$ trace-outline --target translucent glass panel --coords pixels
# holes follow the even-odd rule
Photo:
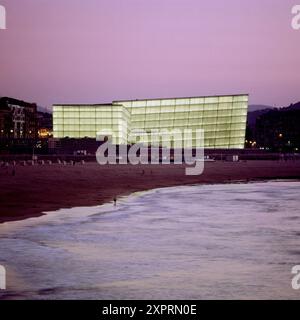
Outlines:
[[[176,99],[175,102],[176,106],[181,105],[190,105],[190,99],[188,98],[189,99],[183,98],[184,99],[180,98],[178,99]]]
[[[122,106],[87,106],[83,105],[81,106],[54,106],[53,111],[53,123],[54,137],[59,138],[67,137],[74,138],[81,138],[88,137],[95,138],[98,131],[106,129],[113,131],[115,140],[114,143],[127,143],[128,126],[128,122],[130,119],[130,113]]]
[[[203,97],[196,97],[194,98],[190,98],[190,105],[196,104],[197,105],[204,104],[204,102],[205,98]]]
[[[116,137],[116,143],[128,143],[127,139],[130,129],[140,129],[150,131],[153,129],[178,129],[183,130],[189,128],[194,130],[199,129],[205,129],[205,147],[210,148],[243,148],[244,144],[248,101],[248,95],[237,95],[235,96],[222,96],[164,99],[137,100],[127,101],[119,101],[115,102],[111,105],[91,106],[86,105],[78,106],[54,106],[53,111],[53,120],[54,136],[60,138],[65,136],[74,137],[96,137],[96,132],[104,128],[113,130]]]
[[[164,99],[160,100],[160,105],[163,106],[174,106],[176,104],[176,100],[174,99]]]
[[[232,103],[233,101],[233,96],[221,96],[220,95],[219,100],[218,102],[221,104],[222,103]]]
[[[134,106],[138,106],[138,108],[132,107],[132,126],[136,128],[145,128],[148,130],[154,128],[164,128],[168,129],[177,128],[181,129],[190,128],[194,129],[201,128],[205,130],[206,147],[222,147],[227,148],[234,144],[236,147],[238,139],[241,148],[243,147],[244,139],[248,97],[240,96],[221,96],[219,97],[212,97],[181,99],[149,100],[140,101],[139,105],[135,102]],[[145,117],[144,123],[141,117],[144,113],[144,108],[146,108]]]
[[[239,101],[248,103],[248,95],[236,95],[234,96],[233,97],[233,102],[237,102]]]
[[[155,106],[160,105],[160,99],[159,101],[157,100],[147,100],[147,107]]]
[[[217,104],[219,101],[219,97],[205,97],[204,102],[205,104],[209,104],[212,103]]]

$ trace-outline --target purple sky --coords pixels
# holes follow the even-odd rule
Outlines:
[[[300,30],[296,31],[291,28],[291,8],[300,1],[293,0],[105,0],[0,0],[0,4],[6,6],[7,16],[7,30],[0,30],[0,96],[11,96],[34,102],[49,108],[54,103],[95,103],[123,99],[241,93],[250,93],[250,104],[269,104],[279,106],[286,105],[300,100]]]

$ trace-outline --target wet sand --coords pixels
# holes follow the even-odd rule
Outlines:
[[[79,206],[91,206],[100,205],[117,197],[128,195],[134,192],[164,187],[183,185],[209,183],[228,183],[238,181],[265,180],[274,179],[300,179],[300,161],[250,161],[237,163],[217,161],[218,162],[206,162],[203,175],[197,176],[185,176],[185,165],[111,165],[101,166],[96,163],[86,163],[85,165],[67,166],[56,164],[51,165],[21,166],[15,166],[15,175],[11,174],[14,167],[0,168],[0,223],[13,220],[19,220],[42,215],[44,212]]]

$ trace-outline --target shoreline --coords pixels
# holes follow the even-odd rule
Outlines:
[[[245,279],[245,269],[249,275],[248,280],[250,288],[257,271],[257,255],[265,256],[265,251],[269,246],[259,246],[259,252],[254,256],[248,253],[257,251],[257,244],[265,241],[275,236],[278,245],[285,244],[281,252],[286,255],[285,260],[293,257],[287,240],[295,234],[293,218],[297,213],[297,193],[299,189],[299,181],[292,183],[297,183],[297,188],[286,180],[286,182],[261,181],[257,183],[252,180],[245,184],[220,184],[202,185],[198,187],[183,186],[162,188],[133,194],[120,200],[120,204],[115,209],[112,203],[94,207],[65,209],[57,212],[49,212],[41,218],[25,220],[3,226],[4,235],[3,254],[9,277],[10,288],[1,298],[6,300],[27,298],[58,299],[66,295],[71,297],[77,294],[79,298],[89,299],[100,295],[104,300],[112,294],[119,298],[128,295],[128,282],[132,274],[140,271],[141,259],[147,264],[136,287],[136,282],[132,282],[133,295],[148,295],[147,279],[159,276],[155,289],[163,279],[162,290],[169,291],[166,282],[172,283],[172,278],[157,269],[152,272],[151,263],[159,258],[161,250],[167,253],[171,252],[170,259],[163,259],[163,264],[158,265],[159,270],[176,267],[170,271],[190,269],[191,278],[186,273],[178,272],[183,278],[173,289],[172,294],[180,296],[183,282],[188,284],[185,288],[187,294],[207,295],[206,289],[198,291],[197,284],[193,287],[195,270],[199,270],[199,258],[205,265],[200,271],[198,280],[207,279],[213,283],[217,281],[211,276],[211,269],[220,270],[226,269],[224,277],[229,274],[228,282],[234,267],[239,278],[234,280],[243,287]],[[281,203],[290,199],[285,197],[281,190],[288,192],[293,200],[289,214],[275,210],[271,220],[265,219],[273,205],[273,200],[270,196],[270,191],[276,193]],[[275,295],[278,287],[284,288],[289,279],[284,266],[278,269],[278,264],[271,263],[276,273],[280,269],[282,276],[278,286],[273,287]],[[260,266],[265,274],[270,274],[270,263],[278,257],[278,252],[271,249],[268,261]],[[67,259],[74,261],[71,280],[65,282],[64,267]],[[63,270],[57,273],[57,282],[50,286],[44,281],[40,281],[36,287],[36,279],[44,279],[57,270]],[[190,198],[182,200],[187,192],[191,195],[195,202],[199,201],[201,210],[196,206],[189,209],[186,216],[185,208],[190,204]],[[44,263],[34,264],[32,268],[22,268],[28,261],[28,257],[37,257]],[[255,201],[256,192],[263,194],[259,208],[247,203]],[[112,277],[121,270],[125,269],[120,285],[115,286],[116,280]],[[239,263],[232,264],[232,250],[242,257]],[[193,244],[184,259],[177,258],[185,249],[188,244]],[[98,285],[94,285],[98,278],[105,279],[105,291],[101,290],[103,281]],[[75,288],[72,284],[74,278],[81,280]],[[25,232],[33,241],[23,241]],[[107,230],[113,230],[117,236],[111,237]],[[214,194],[221,192],[219,198],[212,197],[210,190]],[[273,292],[268,287],[265,291],[266,296]],[[222,206],[224,200],[228,201],[224,212]],[[145,213],[138,210],[144,203]],[[241,241],[237,248],[236,240],[237,236]],[[145,250],[143,239],[148,239]],[[214,264],[216,255],[221,258]],[[15,250],[11,253],[12,240]],[[95,280],[90,281],[91,271]],[[212,205],[212,199],[216,199],[216,205]],[[74,239],[80,244],[74,247]],[[82,262],[86,267],[82,273]],[[254,287],[253,296],[258,295]],[[257,241],[257,234],[263,238]],[[176,266],[182,260],[184,265]],[[167,293],[159,291],[162,297]],[[224,251],[224,238],[227,245]],[[81,286],[86,288],[82,294]],[[157,251],[152,248],[164,248]],[[25,249],[28,255],[22,255]],[[171,199],[173,193],[175,204]],[[98,271],[93,273],[95,266]],[[121,257],[121,262],[115,256]],[[288,219],[283,223],[282,218]],[[111,268],[107,268],[108,261]],[[233,223],[238,220],[238,224]]]
[[[16,167],[15,177],[10,172],[11,168],[1,169],[0,192],[0,223],[20,220],[45,215],[45,212],[55,211],[60,209],[84,206],[92,206],[101,205],[113,201],[114,197],[123,197],[135,193],[159,188],[192,185],[230,183],[241,183],[274,180],[295,180],[300,179],[300,161],[268,161],[224,162],[219,161],[205,163],[205,168],[203,174],[199,176],[186,176],[184,172],[186,165],[109,165],[101,166],[96,163],[88,163],[84,165],[70,166],[52,165],[25,167]]]

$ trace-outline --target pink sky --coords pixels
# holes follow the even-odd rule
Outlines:
[[[287,105],[300,100],[300,31],[291,29],[292,7],[298,0],[76,0],[0,0],[0,4],[6,6],[7,16],[7,30],[0,30],[0,96],[10,96],[34,102],[49,108],[54,103],[97,103],[120,99],[130,99],[158,97],[189,96],[216,94],[250,93],[250,104],[269,104],[279,106]]]

